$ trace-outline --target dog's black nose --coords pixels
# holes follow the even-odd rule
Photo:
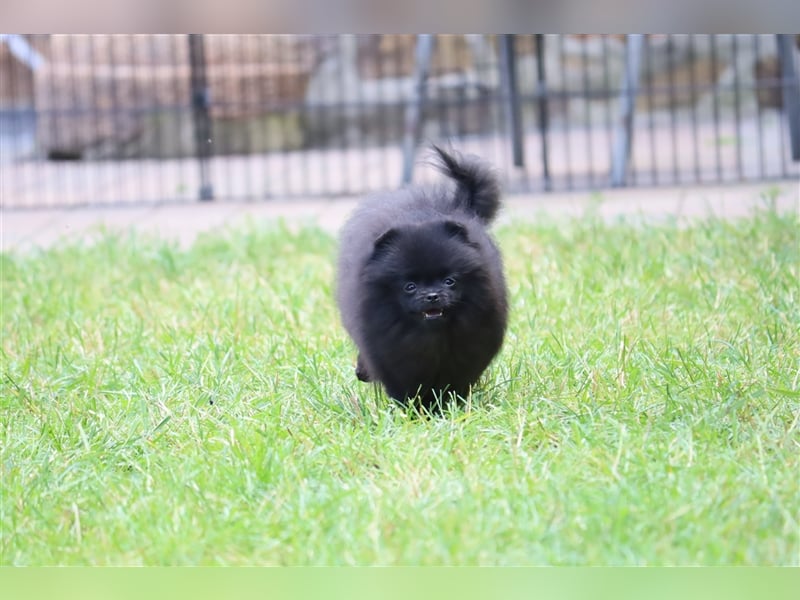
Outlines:
[[[426,296],[426,300],[429,302],[433,303],[434,302],[438,302],[439,298],[439,297],[438,293],[428,293]]]

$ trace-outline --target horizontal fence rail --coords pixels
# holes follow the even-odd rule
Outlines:
[[[3,207],[12,208],[350,196],[383,190],[430,176],[425,148],[429,142],[447,143],[462,151],[480,154],[497,166],[509,193],[600,189],[613,186],[647,186],[762,181],[796,178],[800,173],[800,35],[286,35],[1,35],[0,40],[0,197]]]

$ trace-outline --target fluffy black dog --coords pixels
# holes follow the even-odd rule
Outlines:
[[[343,323],[359,350],[356,374],[361,381],[380,381],[390,396],[404,404],[416,399],[422,407],[431,409],[455,394],[464,398],[501,347],[506,327],[508,307],[501,255],[485,229],[499,209],[499,184],[492,170],[475,156],[464,156],[435,147],[438,168],[452,181],[440,186],[411,186],[392,193],[374,195],[362,202],[341,231],[337,297]]]

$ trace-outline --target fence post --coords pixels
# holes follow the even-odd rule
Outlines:
[[[213,187],[210,181],[209,162],[212,152],[212,131],[209,111],[210,105],[210,93],[206,73],[206,63],[204,53],[204,42],[202,34],[188,34],[190,67],[190,91],[196,155],[200,172],[200,181],[199,198],[202,202],[214,199]]]
[[[551,177],[549,167],[549,156],[548,133],[549,129],[548,92],[546,81],[545,52],[545,41],[544,34],[535,34],[536,46],[537,80],[536,94],[538,109],[538,116],[540,136],[544,185],[545,191],[551,191],[552,187]]]
[[[777,34],[777,43],[780,66],[783,106],[788,122],[792,159],[796,161],[800,160],[800,83],[794,57],[793,41],[794,35],[786,34]]]
[[[524,166],[524,150],[522,140],[522,122],[517,81],[515,47],[515,34],[501,34],[500,38],[501,78],[506,104],[506,123],[511,136],[513,164],[518,167]]]
[[[404,134],[402,183],[406,184],[412,182],[415,148],[422,118],[422,108],[425,100],[427,80],[429,75],[434,39],[432,34],[420,34],[417,39],[415,59],[414,85],[412,98],[410,98],[406,108]]]
[[[624,186],[632,142],[634,109],[638,88],[641,52],[643,38],[643,34],[632,34],[626,36],[625,69],[620,96],[620,121],[615,132],[612,153],[611,186],[616,187]]]

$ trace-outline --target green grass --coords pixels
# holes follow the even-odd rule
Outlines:
[[[394,407],[383,394],[354,380],[354,352],[339,323],[332,297],[336,240],[318,230],[253,227],[203,237],[188,251],[154,238],[107,236],[94,245],[63,245],[52,250],[2,255],[2,564],[385,564],[668,564],[798,564],[798,514],[800,510],[800,308],[798,218],[765,210],[748,221],[709,220],[688,228],[665,224],[604,224],[597,219],[513,225],[496,232],[506,260],[513,312],[505,346],[465,408],[426,421]]]

